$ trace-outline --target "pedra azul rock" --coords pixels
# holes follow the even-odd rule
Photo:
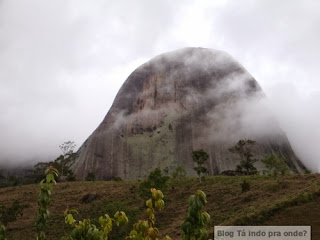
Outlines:
[[[179,164],[186,168],[188,175],[195,175],[191,152],[202,147],[209,155],[209,159],[206,165],[210,174],[218,174],[224,171],[234,170],[239,162],[239,157],[227,150],[241,139],[251,139],[256,141],[253,151],[256,158],[261,158],[267,154],[277,154],[287,156],[289,165],[295,172],[302,172],[304,167],[295,155],[285,134],[278,125],[265,101],[265,95],[255,79],[236,61],[226,53],[216,50],[200,48],[185,48],[157,56],[136,69],[123,84],[116,97],[111,108],[102,122],[80,148],[73,169],[79,178],[85,178],[88,172],[95,172],[96,179],[107,180],[117,176],[123,179],[137,179],[146,177],[151,170],[157,167],[169,169],[170,174]],[[259,169],[263,169],[263,164],[258,162],[254,165]]]

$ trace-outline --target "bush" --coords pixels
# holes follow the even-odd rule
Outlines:
[[[182,179],[186,177],[186,171],[184,167],[180,165],[178,166],[177,166],[175,170],[172,174],[172,178],[175,179],[177,179],[181,181]]]
[[[96,177],[94,172],[88,172],[88,173],[85,179],[87,181],[95,181],[95,179]]]
[[[17,200],[15,200],[10,207],[7,207],[3,205],[0,205],[0,214],[1,214],[0,218],[0,222],[5,226],[10,222],[16,221],[18,216],[20,215],[21,217],[23,214],[23,210],[26,206],[19,204],[21,203]]]
[[[241,192],[243,193],[250,190],[250,186],[249,182],[248,182],[245,180],[240,184],[241,188]]]
[[[210,215],[206,212],[201,212],[201,211],[203,207],[206,203],[206,197],[205,193],[200,190],[198,190],[195,195],[191,195],[189,199],[189,204],[188,213],[186,218],[181,224],[181,228],[183,232],[182,237],[183,240],[187,240],[194,239],[204,240],[208,239],[208,235],[207,232],[206,227],[210,221]]]
[[[0,240],[7,240],[6,237],[6,230],[4,226],[2,225],[0,225]]]
[[[105,199],[100,202],[95,204],[91,204],[91,208],[88,212],[92,218],[92,223],[96,225],[96,226],[99,225],[99,216],[103,215],[107,213],[111,216],[115,215],[117,211],[121,211],[125,212],[127,217],[128,217],[129,221],[130,224],[125,225],[121,227],[116,227],[109,235],[110,239],[115,240],[123,240],[129,234],[132,229],[132,224],[138,220],[138,217],[141,212],[141,210],[137,207],[132,207],[131,202],[129,201],[118,200],[116,201],[112,201]]]
[[[70,234],[60,239],[67,240],[97,239],[105,240],[109,239],[109,235],[110,235],[114,225],[120,226],[128,223],[128,218],[124,211],[117,211],[112,219],[108,214],[104,214],[104,216],[99,217],[98,221],[99,225],[92,224],[92,220],[88,219],[84,219],[83,221],[78,221],[74,219],[72,213],[77,213],[77,211],[67,209],[65,212],[65,222],[73,227],[73,229]],[[146,240],[158,239],[159,231],[155,226],[155,210],[157,209],[161,211],[164,208],[163,193],[159,190],[152,188],[151,191],[152,198],[146,201],[148,220],[139,220],[134,224],[132,229],[126,239],[141,240],[145,239]],[[162,239],[167,240],[172,240],[167,236]]]
[[[159,234],[159,230],[155,225],[155,216],[156,210],[160,211],[164,208],[163,193],[159,190],[154,189],[156,188],[152,188],[151,191],[152,198],[146,201],[148,219],[146,220],[139,220],[133,225],[133,229],[130,233],[128,237],[125,238],[127,239],[140,240],[146,239],[144,240],[159,240],[158,236]],[[171,240],[170,236],[166,236],[161,240]]]
[[[72,170],[68,170],[67,173],[67,175],[66,180],[69,181],[76,181],[76,177]]]
[[[305,168],[304,172],[306,173],[304,174],[311,174],[312,172],[312,171],[306,168]]]
[[[112,178],[112,181],[119,182],[123,181],[123,179],[121,177],[117,176],[116,176]]]
[[[163,192],[166,192],[168,185],[167,187],[167,182],[169,178],[168,176],[162,176],[161,170],[158,168],[156,168],[156,169],[150,172],[148,177],[147,180],[144,181],[140,183],[139,188],[139,195],[142,197],[150,198],[152,195],[150,191],[151,188],[162,189]]]
[[[98,197],[97,193],[93,192],[95,193],[87,193],[82,196],[80,200],[80,202],[85,204],[90,203],[98,198]]]
[[[113,228],[114,224],[118,226],[128,223],[128,219],[125,213],[121,211],[116,212],[116,213],[112,219],[108,214],[104,214],[103,216],[99,217],[99,227],[92,223],[90,219],[84,219],[81,221],[74,220],[73,214],[78,212],[75,210],[71,210],[67,209],[64,214],[65,218],[65,223],[73,227],[73,229],[70,234],[61,238],[63,240],[73,240],[96,239],[107,240],[109,235]]]
[[[276,155],[268,155],[262,159],[261,162],[263,162],[268,170],[268,171],[270,174],[274,174],[274,176],[277,176],[279,172],[282,175],[284,175],[289,172],[290,169],[287,163],[287,159],[284,157],[279,157]]]
[[[268,186],[268,190],[272,191],[270,192],[275,192],[279,191],[281,187],[279,183],[276,183],[272,184]]]

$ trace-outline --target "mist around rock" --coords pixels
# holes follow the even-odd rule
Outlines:
[[[265,102],[266,98],[261,88],[254,78],[237,62],[229,55],[220,51],[202,48],[185,48],[157,56],[135,70],[128,78],[119,91],[110,110],[100,125],[82,146],[79,150],[79,156],[73,169],[80,178],[84,177],[86,172],[91,171],[97,172],[98,178],[105,179],[119,176],[125,179],[143,178],[155,167],[174,169],[179,164],[186,166],[188,174],[193,174],[193,164],[190,151],[202,148],[209,152],[210,159],[207,167],[210,174],[217,174],[222,171],[235,169],[238,160],[227,149],[241,139],[252,139],[258,142],[255,148],[257,157],[260,158],[267,154],[277,154],[286,156],[290,162],[290,166],[298,172],[302,171],[302,166],[292,150],[287,138]]]

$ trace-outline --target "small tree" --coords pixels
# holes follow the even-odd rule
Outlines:
[[[154,188],[151,188],[151,193],[152,197],[148,200],[146,202],[148,219],[146,220],[138,220],[138,222],[133,225],[133,229],[130,233],[126,238],[126,240],[161,240],[158,238],[159,234],[159,229],[155,227],[155,217],[156,209],[160,211],[164,208],[164,202],[163,200],[164,196],[162,192],[161,191]],[[171,240],[171,239],[168,235],[164,237],[163,236],[162,240]]]
[[[50,214],[48,207],[50,205],[51,199],[52,186],[56,184],[55,177],[56,176],[57,178],[59,173],[58,170],[52,167],[50,167],[45,171],[46,177],[46,178],[41,181],[40,184],[40,192],[38,198],[38,208],[36,220],[36,232],[37,230],[36,240],[45,240],[46,238],[45,229],[46,231],[46,224]]]
[[[208,160],[209,156],[207,152],[206,152],[202,149],[198,150],[196,150],[192,152],[192,156],[193,160],[197,165],[194,169],[199,177],[199,180],[201,184],[201,178],[208,172],[207,168],[206,168],[202,165]]]
[[[71,170],[70,168],[74,162],[77,156],[77,154],[73,152],[74,149],[76,145],[72,141],[68,141],[66,142],[65,142],[61,145],[59,147],[63,154],[58,157],[53,161],[47,162],[41,162],[37,163],[34,167],[34,171],[33,176],[35,178],[35,182],[38,182],[45,177],[44,171],[50,166],[54,167],[56,169],[61,173],[60,176],[67,176],[67,181],[68,179],[75,180],[75,176]]]
[[[70,166],[73,164],[76,158],[77,154],[73,152],[76,145],[73,141],[68,141],[66,142],[65,142],[61,145],[59,147],[63,154],[64,155],[60,155],[55,161],[59,163],[60,163],[60,167],[61,169],[58,168],[59,171],[60,169],[61,175],[62,176],[64,176],[64,173],[68,171]]]
[[[239,140],[237,144],[229,149],[230,152],[237,154],[240,158],[240,162],[236,167],[236,171],[242,172],[246,174],[247,175],[257,174],[258,170],[255,168],[253,164],[258,160],[254,158],[253,159],[252,149],[251,149],[255,143],[256,142],[249,139],[247,140]]]
[[[261,162],[263,162],[268,170],[269,173],[272,174],[276,175],[279,173],[282,175],[284,175],[289,172],[290,168],[288,167],[287,160],[286,158],[282,156],[280,157],[276,155],[268,155],[262,159]]]
[[[156,168],[156,169],[150,172],[148,178],[144,181],[140,183],[139,188],[139,194],[141,197],[145,197],[150,198],[152,194],[151,194],[150,190],[151,188],[162,189],[163,192],[166,192],[167,188],[167,182],[169,178],[168,176],[162,176],[161,170],[158,168]]]
[[[178,165],[175,170],[172,174],[172,178],[174,179],[178,179],[180,181],[184,178],[186,177],[186,171],[184,167],[180,165]]]
[[[191,240],[195,239],[200,240],[207,240],[208,238],[208,234],[206,228],[206,227],[210,221],[210,215],[206,212],[201,212],[201,211],[203,207],[206,203],[206,196],[204,192],[200,190],[197,190],[196,195],[191,195],[189,198],[189,204],[188,213],[186,219],[181,223],[182,235],[182,240]]]

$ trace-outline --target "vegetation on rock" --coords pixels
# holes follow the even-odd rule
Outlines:
[[[290,171],[290,169],[288,166],[286,158],[282,156],[280,157],[276,155],[268,155],[262,159],[261,162],[263,162],[269,173],[275,175],[279,174],[284,175]]]
[[[253,164],[258,160],[254,158],[253,159],[252,148],[256,142],[249,139],[245,140],[240,139],[237,144],[230,148],[229,147],[229,151],[238,155],[240,159],[240,163],[236,166],[236,171],[241,172],[242,172],[246,175],[258,174],[258,170],[257,169]]]
[[[186,171],[184,167],[180,165],[178,165],[175,169],[175,170],[172,174],[172,178],[181,181],[186,177]]]
[[[95,181],[95,179],[96,177],[94,172],[88,172],[88,173],[85,179],[87,181]]]

